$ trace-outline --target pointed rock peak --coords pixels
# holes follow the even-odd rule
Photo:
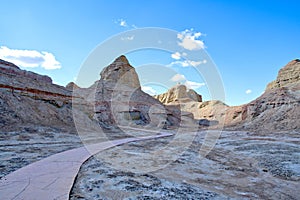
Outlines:
[[[185,85],[181,84],[178,84],[174,86],[170,89],[174,89],[187,91],[187,87]]]
[[[128,60],[127,59],[124,55],[119,56],[118,59],[117,57],[113,63],[120,63],[120,62],[125,64],[129,64]]]
[[[69,82],[71,83],[68,83],[65,87],[70,90],[81,88],[73,82]]]
[[[122,56],[118,57],[113,63],[103,69],[100,74],[101,78],[100,80],[107,81],[108,81],[129,86],[133,88],[138,88],[140,87],[140,83],[138,77],[138,76],[135,70],[129,63],[127,59],[123,54]]]
[[[300,64],[300,59],[295,59],[291,61],[285,66],[290,66],[298,64]]]

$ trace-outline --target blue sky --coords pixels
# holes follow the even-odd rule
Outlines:
[[[230,105],[239,105],[250,101],[259,96],[264,90],[267,83],[275,79],[279,69],[292,59],[299,58],[300,48],[300,13],[298,9],[300,5],[300,1],[256,0],[231,1],[211,0],[192,0],[179,1],[173,0],[131,1],[119,1],[113,0],[109,1],[97,0],[76,1],[60,0],[45,1],[0,0],[1,6],[0,31],[0,45],[2,49],[2,59],[5,52],[13,53],[23,59],[29,54],[34,54],[39,60],[26,59],[27,65],[21,66],[22,68],[51,76],[55,83],[64,85],[73,80],[78,75],[81,66],[90,53],[100,44],[108,38],[119,33],[137,28],[150,27],[159,27],[171,29],[180,32],[192,29],[193,33],[203,33],[196,41],[203,41],[206,51],[218,68],[224,84],[226,95],[226,103]],[[173,61],[170,54],[147,50],[142,52],[128,53],[129,62],[134,66],[150,63],[159,63],[166,65]],[[192,77],[193,71],[192,66],[188,67],[174,66],[176,71],[195,83],[203,83],[203,79]],[[197,91],[204,94],[204,99],[208,100],[209,96],[205,88],[198,85]],[[159,91],[163,91],[158,88],[152,87]]]

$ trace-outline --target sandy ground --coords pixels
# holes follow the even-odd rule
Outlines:
[[[234,132],[226,131],[222,134],[215,147],[205,158],[198,155],[205,136],[205,132],[200,132],[187,150],[174,161],[170,162],[173,157],[162,155],[167,154],[174,155],[174,149],[164,148],[171,145],[175,137],[129,143],[115,148],[109,149],[86,161],[82,166],[70,196],[71,200],[80,199],[228,199],[300,199],[300,195],[297,191],[300,187],[300,133],[286,133],[288,132],[265,134],[267,133]],[[159,149],[163,149],[158,156],[149,158],[145,155]],[[187,133],[181,137],[187,138],[192,137]],[[152,168],[160,165],[160,169]],[[146,172],[140,171],[144,168]]]

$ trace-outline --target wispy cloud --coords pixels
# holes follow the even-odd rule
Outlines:
[[[205,83],[202,83],[190,81],[186,81],[185,83],[186,87],[190,89],[194,89],[194,90],[199,88],[205,86]]]
[[[199,32],[194,32],[194,30],[192,29],[188,30],[187,28],[186,30],[182,32],[177,34],[177,38],[179,39],[178,45],[183,47],[184,48],[188,50],[195,50],[204,49],[205,47],[204,42],[198,38],[203,34]]]
[[[253,91],[249,89],[244,92],[247,94],[251,94],[252,92]]]
[[[150,86],[141,86],[142,91],[144,91],[144,92],[149,94],[150,95],[157,95],[157,91],[155,89]]]
[[[132,36],[122,37],[121,36],[121,40],[126,41],[132,41],[133,40],[135,36],[133,34]]]
[[[132,29],[136,29],[138,28],[135,24],[131,24],[127,22],[127,20],[120,18],[122,19],[113,20],[114,23],[121,27],[129,29],[132,28]]]
[[[180,81],[184,82],[182,84],[186,86],[189,89],[194,89],[194,90],[199,88],[205,86],[205,83],[195,82],[187,80],[185,76],[181,74],[175,74],[171,79],[171,81],[176,82],[182,82]]]
[[[176,60],[182,59],[181,58],[181,54],[178,52],[174,52],[176,53],[171,54],[171,57]]]
[[[44,51],[40,52],[35,50],[29,50],[11,49],[5,46],[1,46],[0,49],[0,58],[7,61],[11,62],[19,66],[29,68],[41,67],[48,70],[58,69],[62,67],[60,62],[56,60],[55,56],[51,53]]]
[[[185,76],[181,74],[175,74],[171,79],[171,81],[175,82],[184,81],[186,80]]]
[[[177,65],[183,67],[191,67],[189,66],[195,67],[199,66],[199,65],[207,63],[207,60],[203,59],[205,60],[199,61],[194,61],[190,60],[178,61],[170,62],[172,63],[168,64],[168,67],[173,67],[171,66]]]
[[[137,29],[138,27],[134,24],[130,25],[133,27],[131,28]]]

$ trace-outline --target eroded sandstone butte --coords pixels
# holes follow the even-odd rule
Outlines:
[[[180,85],[179,85],[172,88],[164,94],[153,96],[166,105],[179,105],[181,110],[187,112],[191,112],[196,120],[200,120],[219,121],[219,126],[223,126],[230,129],[268,131],[293,130],[300,130],[300,124],[300,60],[297,59],[290,62],[280,70],[276,79],[270,83],[268,85],[265,92],[259,97],[251,102],[250,103],[238,106],[229,106],[220,101],[216,100],[206,101],[202,102],[197,99],[190,97],[185,87]]]
[[[100,74],[101,78],[88,88],[84,89],[80,88],[74,90],[75,95],[81,96],[84,98],[79,100],[78,105],[89,105],[87,111],[93,120],[97,120],[100,126],[104,129],[109,130],[113,130],[121,126],[126,126],[140,128],[164,128],[172,126],[178,126],[180,119],[180,110],[175,108],[171,108],[162,104],[162,103],[141,90],[139,79],[135,69],[131,66],[126,57],[122,55],[113,61],[111,64],[104,68]],[[82,107],[78,109],[84,110]]]

